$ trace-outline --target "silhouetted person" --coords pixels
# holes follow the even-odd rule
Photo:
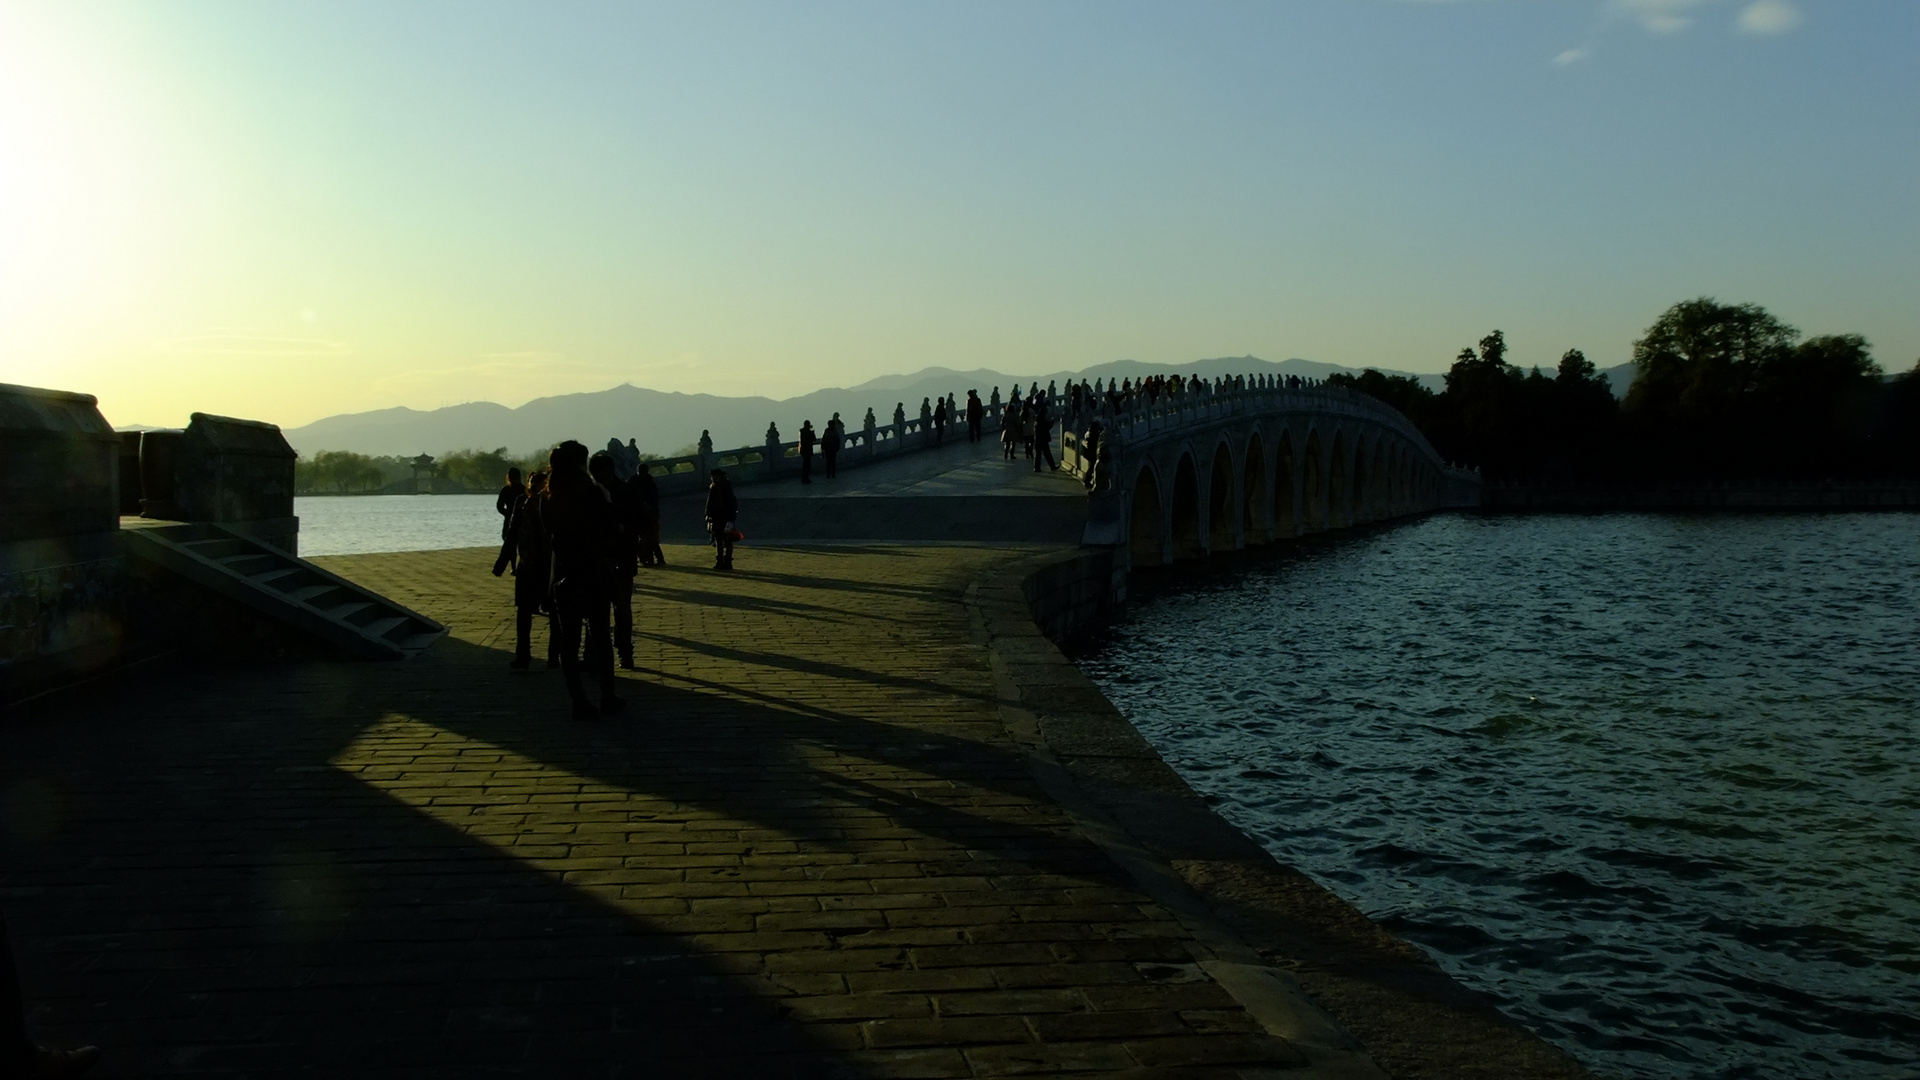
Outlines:
[[[0,1080],[34,1080],[78,1076],[90,1069],[101,1055],[98,1048],[89,1046],[71,1050],[52,1050],[40,1046],[26,1033],[25,1008],[3,915],[0,915]]]
[[[970,389],[967,395],[967,401],[964,407],[970,443],[976,443],[981,439],[985,408],[980,399],[976,390]]]
[[[589,473],[608,494],[615,534],[613,541],[612,578],[609,596],[612,613],[612,644],[621,668],[629,670],[634,669],[632,607],[633,583],[636,573],[641,514],[637,501],[628,487],[619,481],[614,460],[607,453],[595,453],[589,461]]]
[[[1021,423],[1018,398],[1011,399],[1002,414],[1000,436],[1004,460],[1015,460],[1017,446],[1020,440]]]
[[[531,663],[531,630],[534,617],[543,611],[550,612],[549,594],[551,565],[551,550],[541,521],[540,502],[546,491],[547,473],[534,472],[528,479],[527,493],[517,504],[509,520],[509,544],[512,554],[516,624],[515,657],[510,666],[525,670]],[[547,667],[561,667],[557,627],[549,619]]]
[[[844,444],[845,436],[845,425],[836,411],[826,426],[825,438],[821,448],[824,460],[825,476],[829,478],[837,478],[837,456]]]
[[[507,473],[505,486],[499,492],[496,499],[496,510],[504,519],[510,517],[515,506],[526,493],[526,487],[523,482],[521,471],[516,467],[510,467]],[[502,539],[506,538],[506,521],[502,522]]]
[[[1030,460],[1034,458],[1037,422],[1041,413],[1041,407],[1037,398],[1029,396],[1023,409],[1020,429],[1025,457]]]
[[[812,462],[816,444],[816,437],[811,421],[803,421],[799,432],[800,482],[804,485],[811,485]]]
[[[946,400],[942,398],[935,407],[932,416],[936,445],[944,445],[944,431],[949,419]]]
[[[552,550],[551,601],[567,687],[575,719],[590,719],[622,709],[625,703],[615,692],[616,680],[609,641],[608,610],[614,567],[616,531],[610,497],[587,472],[588,451],[584,445],[569,439],[551,451],[547,498],[539,505]],[[583,635],[586,664],[599,679],[601,695],[598,710],[586,696],[581,673]]]
[[[1043,456],[1051,471],[1057,471],[1059,467],[1051,449],[1053,426],[1054,422],[1049,410],[1043,406],[1034,410],[1033,424],[1034,438],[1034,471],[1039,472]]]
[[[638,541],[638,561],[641,566],[666,566],[666,561],[660,543],[660,494],[647,462],[639,461],[633,476],[627,482],[638,506],[641,517]]]
[[[503,519],[501,529],[501,547],[492,570],[494,577],[502,576],[513,557],[513,538],[511,526],[511,518],[516,507],[525,496],[527,491],[520,471],[516,466],[508,470],[506,483],[496,497],[496,509]]]
[[[710,472],[710,485],[705,507],[706,524],[716,549],[715,570],[733,570],[733,555],[738,514],[738,502],[726,473],[717,467]]]

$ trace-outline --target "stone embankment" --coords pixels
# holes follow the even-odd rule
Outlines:
[[[635,602],[640,670],[626,674],[629,714],[587,725],[568,720],[557,671],[510,672],[511,594],[480,549],[315,560],[449,626],[451,636],[411,662],[239,668],[200,655],[30,704],[0,722],[0,889],[42,1035],[106,1045],[104,1076],[961,1076],[1060,1074],[1169,1078],[1580,1076],[1579,1068],[1465,994],[1420,957],[1213,816],[1049,640],[1102,615],[1110,555],[1033,548],[844,546],[743,551],[734,575],[699,570],[699,549],[669,547],[670,567],[642,574]]]

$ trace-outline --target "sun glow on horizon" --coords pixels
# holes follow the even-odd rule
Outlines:
[[[1092,18],[1069,9],[953,5],[679,9],[590,4],[549,11],[442,3],[52,5],[0,0],[0,380],[93,393],[114,423],[174,426],[199,410],[299,426],[336,413],[487,401],[509,404],[631,383],[665,391],[782,398],[932,366],[1040,374],[1126,359],[1170,365],[1235,354],[1431,372],[1492,327],[1505,328],[1519,362],[1550,365],[1570,346],[1608,367],[1661,309],[1687,295],[1750,299],[1811,330],[1864,333],[1889,371],[1909,368],[1920,344],[1906,283],[1920,277],[1920,216],[1903,179],[1920,170],[1920,146],[1903,139],[1920,86],[1897,43],[1912,9],[1884,0],[1804,16],[1792,3],[1640,5],[1640,24],[1585,5],[1335,4],[1190,12],[1125,2]],[[1480,55],[1536,56],[1532,64],[1466,64]]]

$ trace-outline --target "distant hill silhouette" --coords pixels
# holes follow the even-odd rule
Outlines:
[[[1003,399],[1012,386],[1086,379],[1128,379],[1174,371],[1175,367],[1122,360],[1077,371],[1015,376],[984,369],[963,372],[935,367],[904,375],[880,377],[850,388],[830,388],[787,399],[668,393],[627,385],[596,392],[540,398],[515,408],[482,401],[425,411],[402,407],[328,417],[283,433],[304,458],[323,450],[344,450],[373,455],[438,454],[450,449],[507,447],[512,452],[535,450],[569,437],[600,447],[611,437],[636,439],[643,453],[670,454],[697,441],[703,428],[711,431],[716,447],[726,448],[763,443],[769,421],[777,423],[782,439],[795,439],[801,421],[811,419],[818,430],[836,410],[851,430],[861,427],[866,409],[872,408],[880,423],[889,423],[896,401],[916,417],[921,399],[951,392],[963,403],[967,389],[978,389],[984,401],[999,386]],[[1176,369],[1203,377],[1260,372],[1316,378],[1354,369],[1299,359],[1273,363],[1250,357],[1205,359]],[[1437,391],[1443,387],[1440,374],[1414,376]]]

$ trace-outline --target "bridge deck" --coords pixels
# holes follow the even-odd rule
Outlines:
[[[1064,470],[1035,472],[1029,459],[1003,460],[997,440],[968,444],[962,432],[943,446],[842,470],[837,478],[827,479],[817,458],[813,484],[802,485],[796,475],[779,481],[735,483],[741,503],[741,527],[752,540],[863,540],[1077,544],[1085,531],[1088,499],[1083,485]],[[664,534],[672,540],[703,539],[703,496],[682,496],[665,502],[662,519]]]
[[[1017,580],[1020,552],[952,547],[751,551],[732,576],[687,569],[692,550],[641,578],[635,605],[641,670],[623,679],[629,715],[584,726],[567,718],[557,671],[510,672],[510,585],[487,575],[487,549],[326,558],[324,564],[448,625],[452,635],[416,661],[220,669],[197,656],[8,717],[0,731],[0,889],[42,1036],[108,1047],[101,1076],[489,1076],[980,1076],[1019,1072],[1217,1080],[1268,1076],[1301,1060],[1200,964],[1218,953],[1132,877],[1040,783],[1002,708],[1006,658],[982,643],[970,583]],[[1375,994],[1354,1011],[1378,1030],[1383,1062],[1404,1075],[1565,1075],[1526,1038],[1493,1039],[1461,1013],[1398,1009]],[[1012,666],[1060,680],[1061,708],[1092,692],[1051,649],[1031,639]],[[1084,750],[1115,763],[1112,739]]]
[[[796,477],[774,482],[738,484],[737,489],[743,498],[773,495],[810,498],[900,496],[917,497],[969,496],[1052,497],[1085,495],[1081,483],[1066,472],[1033,471],[1032,462],[1022,457],[1012,461],[1002,459],[1000,443],[993,436],[969,444],[962,429],[941,447],[913,452],[844,471],[834,480],[824,479],[820,459],[816,456],[814,484],[802,486]]]

